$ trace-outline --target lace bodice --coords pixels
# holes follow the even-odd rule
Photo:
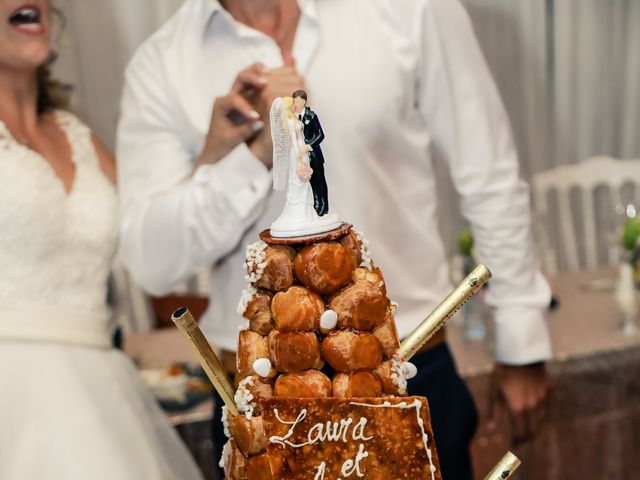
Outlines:
[[[29,306],[62,308],[82,312],[98,313],[106,310],[107,283],[111,262],[116,249],[117,211],[115,188],[102,172],[89,129],[70,113],[57,111],[54,117],[70,143],[73,161],[76,167],[74,182],[68,195],[61,180],[41,155],[15,141],[6,127],[0,121],[0,226],[2,230],[0,242],[0,307],[20,307]]]

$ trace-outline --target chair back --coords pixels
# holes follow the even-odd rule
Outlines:
[[[535,212],[535,228],[541,248],[545,271],[549,273],[556,273],[561,270],[570,270],[593,269],[600,265],[614,265],[619,259],[619,235],[621,226],[627,218],[623,213],[627,202],[638,207],[637,201],[640,191],[640,160],[620,160],[608,157],[598,156],[577,164],[565,165],[534,175],[532,180],[533,196]],[[597,206],[596,191],[601,189],[605,191],[611,203],[610,209],[599,222],[596,218]],[[628,186],[633,186],[633,195],[623,203],[623,191]],[[599,255],[598,245],[605,245],[606,255]],[[554,220],[557,228],[553,230]],[[555,203],[552,197],[555,192]]]

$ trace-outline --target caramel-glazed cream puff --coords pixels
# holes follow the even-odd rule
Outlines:
[[[369,331],[384,321],[387,316],[389,308],[389,301],[378,286],[365,281],[361,281],[351,285],[332,297],[329,301],[329,308],[335,311],[338,317],[338,328],[350,328],[365,331]]]
[[[332,390],[331,380],[323,373],[317,370],[307,370],[299,373],[280,375],[275,382],[274,395],[277,397],[318,398],[323,397],[330,397]]]
[[[305,285],[321,295],[330,295],[337,291],[348,283],[356,266],[352,256],[347,249],[337,242],[323,242],[304,247],[294,258],[294,269],[296,277]]]
[[[249,320],[249,329],[261,335],[268,335],[272,328],[271,310],[272,294],[266,291],[258,291],[248,305],[243,315],[243,316]]]
[[[291,247],[279,245],[270,245],[265,250],[265,266],[261,277],[255,283],[255,287],[265,289],[275,293],[279,291],[285,290],[293,284],[293,259],[296,251]]]
[[[380,379],[372,372],[363,370],[352,373],[337,373],[333,379],[332,386],[333,396],[340,398],[375,397],[380,396],[382,392],[382,387]]]
[[[321,346],[323,357],[333,368],[339,372],[352,372],[358,370],[372,370],[382,361],[382,349],[380,343],[372,334],[364,332],[347,331],[335,331],[328,334],[324,339]]]
[[[276,329],[281,332],[306,331],[314,331],[318,330],[321,316],[325,309],[324,302],[320,296],[307,288],[300,286],[293,286],[286,291],[276,294],[271,305],[271,314]]]
[[[320,369],[323,365],[320,354],[320,346],[318,338],[314,332],[281,332],[274,330],[269,334],[269,349],[271,358],[278,372],[291,373],[299,372],[308,369]]]

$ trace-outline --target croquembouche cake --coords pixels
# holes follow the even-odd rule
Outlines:
[[[245,268],[247,284],[241,294],[237,312],[247,320],[238,337],[236,374],[232,387],[225,370],[186,308],[175,311],[173,319],[180,330],[191,342],[207,374],[224,401],[223,422],[228,439],[220,461],[226,480],[392,480],[409,479],[442,480],[426,397],[408,396],[406,382],[416,374],[416,367],[408,360],[491,275],[483,266],[471,274],[401,345],[394,318],[397,306],[388,298],[384,275],[371,256],[368,241],[350,225],[327,211],[325,181],[314,181],[312,176],[323,170],[313,160],[323,159],[318,145],[308,138],[323,139],[325,134],[307,135],[306,124],[320,126],[314,113],[305,109],[306,93],[302,91],[303,103],[295,91],[292,97],[276,99],[271,108],[270,123],[274,148],[273,165],[274,189],[286,190],[284,209],[279,217],[246,250]],[[496,478],[508,478],[507,470],[512,471],[512,458],[496,466]],[[310,184],[320,185],[323,197],[318,197]]]
[[[239,332],[235,401],[239,415],[224,415],[230,439],[224,450],[222,462],[227,479],[279,479],[283,480],[365,478],[369,480],[410,478],[441,479],[431,427],[427,399],[419,397],[407,397],[406,382],[416,368],[396,355],[399,343],[393,314],[395,307],[387,296],[383,275],[370,256],[367,241],[347,224],[327,234],[284,240],[271,237],[267,231],[262,233],[262,239],[248,247],[245,266],[249,283],[242,293],[238,311],[248,320],[248,326]]]

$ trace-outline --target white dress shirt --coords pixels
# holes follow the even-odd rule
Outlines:
[[[523,364],[549,358],[550,346],[544,315],[551,293],[538,268],[533,246],[527,185],[519,177],[517,157],[507,117],[467,16],[458,0],[300,0],[301,16],[293,48],[296,65],[307,82],[310,107],[318,114],[327,137],[322,144],[331,209],[369,238],[373,257],[384,273],[390,298],[398,303],[397,319],[400,336],[406,336],[450,291],[448,264],[437,226],[438,207],[429,147],[438,148],[447,160],[462,203],[462,211],[473,227],[478,258],[494,272],[487,300],[495,309],[497,360],[507,364]],[[122,208],[121,246],[123,259],[137,281],[152,294],[168,293],[180,282],[210,265],[214,272],[210,307],[201,324],[211,343],[235,351],[238,328],[247,324],[235,311],[244,282],[242,265],[246,246],[277,217],[285,201],[280,192],[271,192],[271,173],[242,145],[218,163],[193,169],[207,132],[214,97],[227,94],[237,73],[258,60],[270,68],[282,65],[281,53],[273,39],[234,21],[216,0],[187,0],[177,14],[139,48],[127,69],[117,147]]]

